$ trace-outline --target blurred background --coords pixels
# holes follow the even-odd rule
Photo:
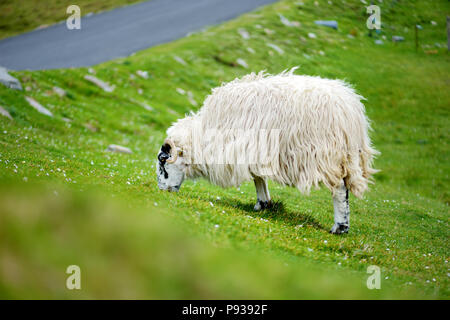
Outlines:
[[[449,1],[355,0],[212,1],[194,0],[108,1],[0,0],[0,213],[0,298],[7,299],[234,299],[449,299],[449,116],[450,96],[449,92],[448,17],[450,9]],[[381,170],[364,199],[350,198],[352,214],[350,234],[338,237],[327,233],[333,223],[332,204],[329,191],[323,188],[305,196],[294,189],[269,183],[275,207],[261,212],[252,211],[256,198],[253,183],[246,183],[239,188],[221,189],[202,180],[186,182],[178,194],[160,192],[156,185],[155,158],[171,123],[198,109],[212,88],[246,74],[263,70],[275,74],[299,65],[295,73],[346,80],[365,98],[367,116],[372,120],[372,141],[381,153],[374,166]],[[66,287],[69,265],[80,266],[81,290]],[[368,266],[380,267],[381,290],[367,288]],[[80,7],[80,29],[70,29],[76,12],[66,10],[72,3]],[[380,21],[380,29],[367,28]]]

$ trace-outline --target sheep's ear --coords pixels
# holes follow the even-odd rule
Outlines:
[[[165,143],[166,144],[163,144],[161,148],[161,152],[168,154],[170,157],[171,147],[169,144]]]
[[[168,144],[163,144],[161,148],[161,150],[159,154],[158,155],[158,160],[162,163],[164,164],[170,157],[171,146]]]

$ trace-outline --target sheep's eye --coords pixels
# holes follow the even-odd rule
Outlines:
[[[182,157],[183,156],[183,152],[181,149],[178,153],[178,155]]]

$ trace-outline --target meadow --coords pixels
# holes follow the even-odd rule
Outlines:
[[[88,68],[12,72],[22,83],[24,91],[14,91],[0,85],[0,104],[14,118],[0,117],[0,298],[169,298],[216,299],[226,298],[271,299],[449,299],[450,254],[449,231],[449,170],[450,61],[446,45],[446,14],[450,9],[448,1],[385,1],[376,4],[381,8],[382,30],[368,35],[366,6],[360,1],[280,1],[218,26],[209,27],[180,40],[141,51],[133,55]],[[198,110],[212,88],[253,71],[265,70],[275,74],[295,66],[301,67],[295,73],[347,80],[364,97],[368,117],[372,120],[372,142],[381,153],[374,166],[381,170],[363,200],[350,196],[351,226],[349,234],[337,236],[328,233],[333,223],[331,193],[324,188],[303,196],[295,189],[268,184],[276,207],[262,212],[252,211],[257,198],[252,182],[235,189],[221,189],[202,180],[186,181],[178,194],[159,192],[156,181],[156,156],[170,124],[191,111]],[[66,266],[78,264],[82,271],[82,290],[66,290]],[[366,287],[367,267],[372,265],[381,267],[381,290],[370,290]],[[114,86],[113,92],[106,92],[84,79],[90,74]],[[51,111],[52,117],[39,113],[29,105],[25,97],[31,97]],[[110,143],[129,147],[133,154],[119,154],[105,151]],[[315,20],[333,20],[339,23],[337,30],[315,24]],[[419,46],[416,52],[414,27],[420,23]],[[405,41],[393,42],[391,36],[403,36]]]

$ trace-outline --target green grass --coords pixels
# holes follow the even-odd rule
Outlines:
[[[282,1],[219,26],[213,27],[180,40],[140,52],[133,56],[105,63],[93,68],[96,76],[117,86],[113,93],[106,93],[84,80],[87,68],[31,72],[14,72],[27,90],[19,93],[0,86],[0,103],[13,115],[14,121],[0,118],[0,184],[2,188],[0,206],[0,295],[4,297],[119,298],[392,298],[449,298],[449,118],[450,94],[448,89],[449,59],[446,47],[445,14],[450,8],[447,1],[385,1],[381,4],[383,28],[381,34],[369,39],[365,25],[366,15],[362,3],[356,0],[316,6],[312,0],[299,7],[296,1]],[[314,190],[308,197],[293,189],[270,184],[271,197],[278,202],[274,209],[258,213],[252,211],[256,196],[251,182],[238,189],[221,189],[202,180],[185,182],[178,194],[160,192],[156,185],[155,160],[167,126],[191,110],[197,110],[212,87],[252,71],[266,70],[274,74],[298,64],[300,68],[296,73],[348,80],[366,99],[367,114],[372,120],[374,145],[382,152],[374,164],[381,171],[363,200],[351,197],[351,227],[349,235],[335,236],[328,233],[333,223],[331,195],[326,189]],[[79,293],[64,289],[65,269],[68,264],[79,264],[88,278]],[[381,290],[368,290],[365,285],[368,265],[379,265],[382,273]],[[26,103],[24,96],[31,96],[54,112],[54,119],[39,114]],[[110,143],[125,145],[135,152],[131,155],[112,154],[104,151]],[[338,19],[339,31],[315,25],[313,20]],[[279,12],[292,21],[301,21],[301,27],[287,27],[280,23]],[[421,23],[419,51],[415,51],[413,26]],[[115,201],[91,199],[92,189],[112,197]],[[177,88],[192,92],[199,105],[195,106]],[[52,202],[54,191],[65,196],[56,209]],[[53,86],[64,88],[68,95],[61,98],[52,91]],[[244,27],[252,37],[245,41],[236,31]],[[239,57],[249,63],[249,70],[234,64]],[[405,36],[405,42],[390,43],[391,35]],[[284,50],[283,56],[268,47],[267,43],[275,44]],[[137,70],[149,71],[149,80],[135,74]],[[155,109],[148,112],[140,103],[146,103]],[[184,59],[188,65],[177,63],[175,55]],[[385,36],[383,46],[373,43]],[[308,38],[309,31],[317,34],[317,39]]]
[[[143,0],[102,0],[98,1],[86,0],[79,0],[75,1],[67,0],[42,0],[38,1],[28,0],[2,0],[0,3],[0,39],[16,35],[20,33],[32,30],[36,28],[43,28],[55,23],[66,20],[69,16],[66,12],[68,6],[75,4],[79,6],[81,11],[82,16],[91,13],[95,13],[142,1]]]

